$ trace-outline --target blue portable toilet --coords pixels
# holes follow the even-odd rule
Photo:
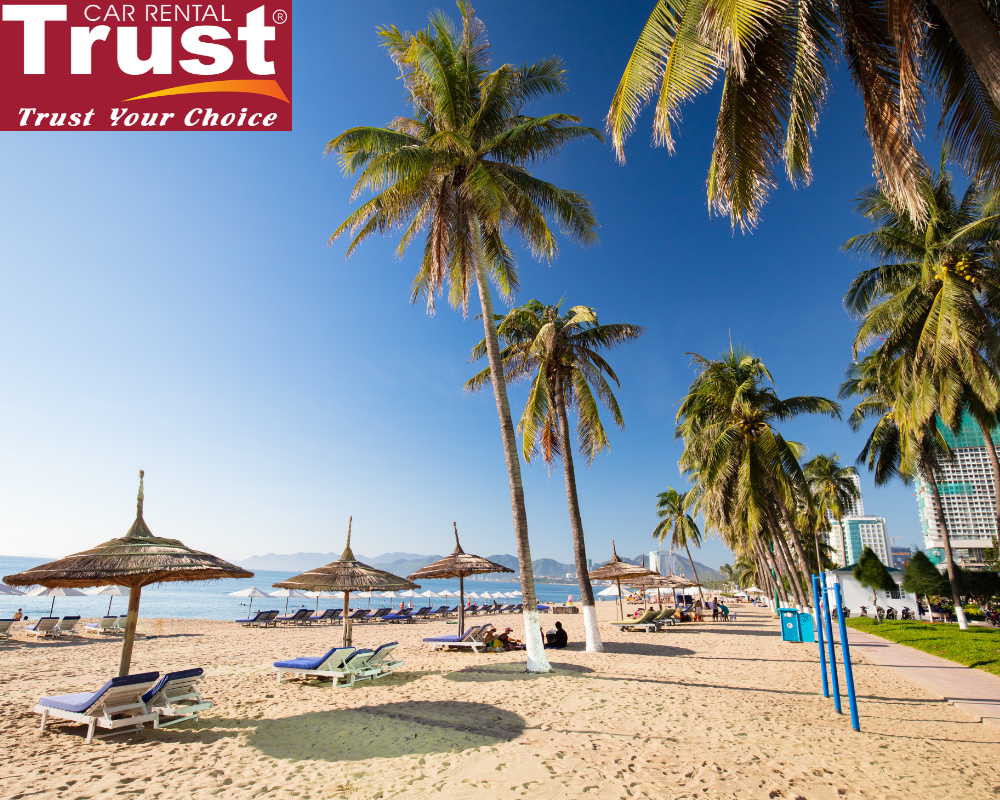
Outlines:
[[[812,614],[802,612],[798,614],[800,641],[805,642],[815,642],[814,621]]]
[[[779,611],[779,618],[781,626],[782,641],[802,642],[800,631],[799,620],[799,613],[797,609],[789,608],[781,608]]]

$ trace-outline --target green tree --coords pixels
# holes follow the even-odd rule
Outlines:
[[[550,467],[557,456],[562,458],[576,569],[580,585],[588,652],[603,652],[592,587],[588,576],[584,531],[578,497],[568,418],[571,409],[577,416],[576,436],[580,451],[590,467],[596,454],[609,449],[609,440],[600,416],[599,404],[603,404],[618,427],[623,427],[624,420],[608,379],[620,388],[618,377],[599,353],[638,339],[645,331],[640,326],[625,324],[600,325],[595,309],[584,306],[574,307],[560,315],[560,305],[550,306],[532,300],[497,319],[504,377],[507,381],[532,380],[527,402],[518,427],[524,459],[528,462],[539,452]],[[491,379],[492,367],[488,367],[466,382],[466,390],[477,391]],[[487,354],[485,339],[474,348],[472,358],[477,361]]]
[[[644,106],[655,101],[654,142],[674,152],[674,131],[685,103],[712,90],[720,74],[723,80],[715,138],[707,185],[710,207],[730,216],[734,224],[753,227],[770,192],[776,185],[781,162],[791,183],[811,181],[811,144],[829,89],[829,70],[837,59],[839,44],[864,106],[865,128],[873,148],[879,182],[918,219],[926,214],[914,180],[923,163],[913,140],[921,134],[928,99],[940,101],[941,133],[970,173],[992,185],[1000,175],[1000,5],[976,0],[918,0],[900,5],[859,0],[777,3],[748,0],[726,3],[715,0],[660,0],[655,4],[627,63],[606,120],[618,157]]]
[[[688,511],[688,493],[680,493],[668,486],[668,491],[657,494],[657,515],[660,520],[652,535],[662,543],[669,538],[671,551],[683,547],[691,565],[695,580],[699,585],[699,595],[704,606],[704,596],[690,550],[690,544],[700,548],[702,541],[702,535],[693,517]]]
[[[563,92],[566,78],[560,60],[551,58],[520,67],[506,64],[490,72],[491,56],[485,29],[465,0],[458,3],[462,18],[461,30],[441,14],[432,15],[430,27],[413,35],[390,26],[379,31],[383,43],[400,70],[414,117],[398,117],[387,127],[352,127],[328,143],[326,153],[336,153],[346,174],[361,172],[353,194],[374,193],[335,230],[331,241],[348,232],[352,235],[347,257],[368,237],[403,229],[397,252],[399,256],[426,230],[421,267],[412,285],[412,299],[426,298],[429,309],[446,286],[450,303],[465,310],[473,286],[478,292],[510,486],[514,528],[524,601],[528,671],[542,672],[550,670],[540,635],[520,465],[500,359],[489,281],[493,280],[503,296],[510,297],[518,285],[515,258],[504,237],[517,234],[537,257],[550,260],[558,250],[550,221],[556,221],[570,238],[586,245],[596,241],[596,222],[590,204],[580,193],[559,188],[532,175],[528,167],[558,153],[565,142],[600,137],[596,130],[577,125],[578,118],[560,112],[534,118],[523,113],[530,101]]]
[[[906,592],[914,594],[918,601],[920,596],[924,596],[928,610],[928,616],[932,619],[930,612],[930,597],[947,592],[947,583],[937,568],[925,553],[921,550],[917,550],[909,560],[904,571],[902,587]]]
[[[810,605],[803,587],[809,572],[808,560],[793,515],[807,488],[798,459],[804,449],[800,444],[786,440],[779,431],[777,425],[805,413],[822,413],[839,419],[840,405],[823,397],[778,398],[771,375],[762,362],[747,351],[732,346],[716,361],[693,355],[698,372],[677,412],[677,436],[685,441],[680,468],[696,477],[698,495],[693,510],[705,515],[706,525],[720,532],[724,540],[741,553],[773,558],[766,545],[768,537],[774,543],[777,557],[771,565],[777,573],[784,561],[796,601],[804,606]]]
[[[987,570],[995,573],[1000,572],[1000,546],[998,546],[998,538],[994,536],[992,542],[992,547],[984,549],[983,556],[985,565]]]
[[[1000,463],[992,436],[1000,403],[1000,341],[997,324],[1000,311],[1000,271],[997,260],[1000,240],[1000,193],[970,185],[959,202],[955,196],[943,153],[939,173],[921,172],[916,185],[929,212],[926,221],[916,225],[899,205],[875,186],[862,193],[855,210],[876,225],[873,231],[850,239],[844,246],[847,251],[876,262],[857,277],[845,297],[845,307],[861,320],[854,344],[854,356],[876,341],[889,358],[904,356],[911,371],[920,371],[931,392],[921,403],[927,416],[937,414],[954,432],[960,432],[967,412],[982,431],[995,486],[1000,487]],[[1000,504],[994,503],[994,519],[1000,531]]]
[[[841,530],[841,543],[838,549],[841,554],[846,554],[846,544],[843,540],[843,532],[842,519],[861,495],[856,482],[857,471],[852,467],[843,467],[838,460],[837,453],[817,455],[803,465],[803,470],[810,492],[816,520],[814,535],[817,563],[822,564],[823,560],[820,553],[820,531],[830,532],[831,528],[827,521],[832,518]],[[847,566],[845,563],[838,566]]]
[[[869,547],[865,547],[858,561],[854,566],[852,572],[855,579],[863,586],[873,591],[873,605],[878,606],[877,591],[893,591],[897,590],[897,585],[889,572],[873,550]],[[877,622],[881,622],[876,612],[875,618]]]

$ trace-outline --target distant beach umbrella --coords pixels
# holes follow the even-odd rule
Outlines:
[[[422,588],[411,581],[357,561],[350,546],[352,518],[350,518],[346,546],[340,558],[336,561],[281,582],[272,585],[276,587],[309,591],[338,591],[344,593],[343,634],[343,646],[349,646],[351,642],[350,604],[350,593],[380,590],[391,591],[417,589]]]
[[[115,585],[114,584],[86,590],[85,594],[93,596],[109,596],[109,603],[107,615],[110,615],[110,610],[114,597],[128,597],[131,591],[126,587]]]
[[[657,574],[645,568],[623,561],[617,555],[613,539],[613,558],[607,563],[589,572],[590,581],[599,580],[615,580],[618,587],[618,593],[619,619],[623,619],[624,615],[621,599],[621,579],[633,580],[639,577]]]
[[[252,614],[252,603],[254,599],[270,598],[269,594],[255,587],[250,587],[250,588],[231,593],[229,593],[229,596],[250,598],[248,616]]]
[[[600,596],[611,596],[616,597],[620,596],[620,587],[617,585],[612,585],[597,593],[599,597]]]
[[[288,610],[289,598],[305,599],[310,597],[310,595],[300,591],[292,589],[283,589],[269,594],[270,598],[282,598],[286,599],[286,604],[285,613],[287,616]]]
[[[40,585],[53,588],[86,588],[111,584],[121,585],[130,589],[128,612],[119,669],[119,676],[128,676],[133,647],[142,587],[149,584],[177,581],[217,580],[223,578],[252,578],[254,574],[212,555],[190,549],[179,541],[153,536],[143,518],[143,483],[144,471],[140,471],[136,520],[124,537],[110,540],[92,549],[4,578],[6,583],[17,586]]]
[[[85,596],[84,592],[71,588],[47,588],[43,586],[39,586],[25,593],[26,596],[38,597],[39,596],[48,596],[52,597],[50,609],[50,617],[54,609],[55,597],[76,597]]]
[[[13,596],[21,596],[25,593],[16,589],[9,587],[4,584],[0,583],[0,595]]]
[[[441,595],[430,590],[425,591],[419,594],[420,597],[429,598],[437,598],[441,596]]]
[[[306,597],[315,598],[316,600],[316,604],[315,608],[318,613],[318,603],[319,599],[342,599],[342,593],[336,593],[311,591],[305,593]]]
[[[458,597],[460,596],[458,592],[453,592],[447,589],[438,593],[440,597],[451,598]]]
[[[466,554],[461,547],[457,531],[457,522],[453,522],[456,547],[451,555],[418,570],[408,577],[412,580],[421,580],[459,577],[460,584],[459,591],[460,600],[458,622],[458,636],[464,635],[464,579],[470,575],[503,572],[514,573],[511,569],[476,555]]]

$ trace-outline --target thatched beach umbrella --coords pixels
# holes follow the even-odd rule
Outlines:
[[[125,536],[108,541],[94,548],[5,578],[6,583],[16,586],[32,586],[84,588],[114,584],[130,588],[128,611],[119,671],[120,676],[128,676],[136,628],[142,587],[150,584],[174,581],[196,581],[226,578],[251,578],[254,574],[211,555],[190,549],[177,540],[155,537],[143,519],[143,482],[144,472],[140,470],[140,482],[137,500],[137,518]]]
[[[273,585],[277,588],[298,589],[304,591],[336,591],[344,593],[343,631],[343,643],[345,647],[351,644],[351,624],[348,618],[350,614],[349,603],[351,593],[378,590],[417,589],[422,587],[408,580],[355,560],[350,544],[352,517],[350,517],[346,548],[339,560]]]
[[[651,574],[628,580],[626,584],[629,588],[638,589],[645,592],[656,588],[657,594],[658,604],[662,606],[662,601],[660,597],[660,590],[678,588],[679,584],[676,576],[670,575],[665,576],[653,571]]]
[[[621,599],[621,583],[624,578],[629,586],[629,581],[644,576],[656,574],[646,568],[623,561],[617,555],[613,539],[613,557],[608,563],[588,573],[590,580],[615,580],[618,588],[619,619],[623,619],[623,611]]]
[[[461,547],[457,531],[457,523],[453,522],[456,545],[452,555],[424,567],[411,574],[408,578],[416,580],[459,578],[460,583],[459,594],[460,598],[458,622],[458,636],[464,636],[464,578],[471,575],[501,572],[514,573],[511,569],[476,555],[466,554]]]

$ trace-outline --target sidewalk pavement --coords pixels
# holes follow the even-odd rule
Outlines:
[[[907,678],[948,702],[965,710],[978,720],[1000,727],[1000,677],[875,636],[848,628],[848,639],[852,653],[862,654],[871,663],[888,668]],[[835,638],[839,644],[839,633]]]

